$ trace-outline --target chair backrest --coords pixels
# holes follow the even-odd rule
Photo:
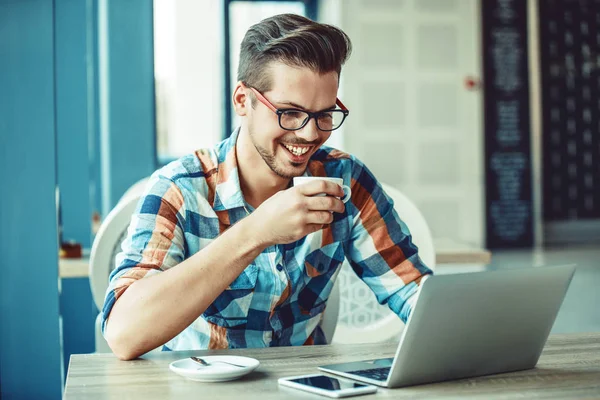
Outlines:
[[[355,343],[378,342],[393,339],[403,330],[404,324],[387,306],[380,305],[368,286],[358,278],[351,268],[348,262],[344,262],[336,280],[328,302],[321,326],[329,343]],[[394,208],[404,223],[409,227],[413,241],[417,245],[421,259],[431,269],[435,269],[435,253],[432,234],[422,214],[414,204],[400,191],[386,184],[382,184],[385,192],[394,202]]]
[[[100,311],[103,306],[105,293],[108,287],[109,275],[115,267],[115,257],[121,250],[121,243],[125,239],[130,222],[148,178],[139,181],[127,190],[118,203],[104,219],[95,237],[90,255],[89,266],[89,279],[93,300]],[[96,352],[112,352],[101,334],[100,321],[100,315],[96,318],[95,336]]]
[[[91,289],[94,301],[98,308],[101,309],[104,301],[105,292],[108,287],[108,278],[110,274],[115,267],[114,263],[116,255],[120,252],[121,243],[125,239],[132,216],[149,178],[144,178],[133,185],[128,189],[120,199],[118,203],[104,219],[95,237],[90,255],[89,268],[89,273]]]
[[[108,279],[110,274],[115,267],[115,257],[121,250],[120,246],[127,234],[127,230],[132,216],[140,198],[132,196],[118,203],[116,207],[109,213],[102,223],[98,232],[95,237],[90,255],[89,270],[90,284],[93,297],[95,303],[98,308],[102,309],[105,294],[108,287]]]

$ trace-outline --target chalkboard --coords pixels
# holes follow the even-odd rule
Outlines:
[[[600,187],[597,183],[600,173],[600,0],[565,1],[561,0],[539,0],[540,42],[542,89],[543,208],[544,222],[553,222],[600,219]]]
[[[486,0],[481,2],[482,10],[483,49],[485,158],[486,182],[486,235],[488,248],[500,248],[529,247],[533,245],[533,235],[531,161],[527,30],[527,2],[522,0]]]

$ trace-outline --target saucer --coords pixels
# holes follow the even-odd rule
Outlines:
[[[260,365],[259,361],[253,358],[238,356],[203,356],[202,358],[211,365],[204,366],[188,358],[182,359],[172,362],[169,366],[170,370],[182,376],[192,380],[203,382],[219,382],[233,380],[243,376],[255,370]],[[242,366],[242,367],[227,364],[219,361],[228,362]]]

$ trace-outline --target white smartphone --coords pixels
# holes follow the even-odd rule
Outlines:
[[[344,379],[336,378],[324,375],[314,374],[281,378],[277,381],[281,385],[322,395],[335,398],[354,396],[365,394],[375,393],[378,389],[374,386],[368,385]]]

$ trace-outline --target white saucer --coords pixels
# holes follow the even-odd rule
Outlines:
[[[233,380],[245,375],[256,369],[260,365],[259,361],[253,358],[238,356],[204,356],[201,358],[212,365],[204,366],[188,358],[182,359],[172,362],[169,366],[170,370],[182,376],[192,380],[203,382],[217,382]],[[240,365],[244,367],[235,366],[220,362],[218,361],[224,361]]]

